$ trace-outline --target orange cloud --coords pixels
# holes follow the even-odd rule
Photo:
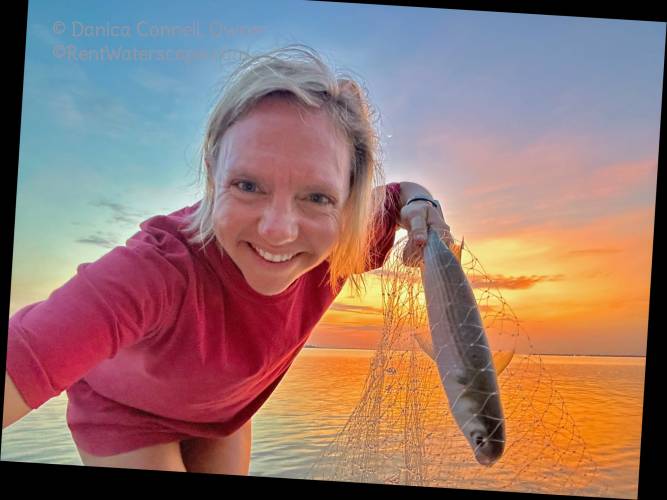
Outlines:
[[[547,276],[549,275],[515,276],[492,275],[487,277],[477,275],[473,275],[468,277],[473,288],[488,288],[509,289],[513,290],[530,288],[541,282],[548,282],[559,281],[563,279],[564,275]]]
[[[598,215],[587,220],[563,222],[553,221],[535,227],[517,226],[499,236],[465,235],[471,251],[481,264],[469,275],[477,295],[487,287],[491,288],[489,296],[483,294],[480,312],[484,315],[498,313],[503,299],[511,308],[502,327],[506,334],[516,328],[512,323],[515,314],[537,351],[552,352],[639,352],[645,343],[651,264],[654,217],[654,207],[642,206]],[[346,298],[343,293],[314,332],[314,343],[321,346],[375,348],[381,335],[383,324],[380,270],[370,274],[368,293],[361,299]],[[392,271],[391,278],[407,279]]]

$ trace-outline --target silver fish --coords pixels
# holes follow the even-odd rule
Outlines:
[[[457,424],[472,448],[476,459],[480,464],[490,466],[502,456],[505,444],[505,422],[495,370],[484,327],[473,292],[459,261],[451,250],[441,240],[437,233],[429,229],[421,270],[432,341],[434,357],[452,414]]]

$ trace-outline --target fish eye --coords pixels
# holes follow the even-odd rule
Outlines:
[[[479,446],[483,444],[485,440],[482,434],[478,432],[475,432],[471,434],[471,438],[475,446]]]

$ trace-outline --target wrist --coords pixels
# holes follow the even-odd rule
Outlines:
[[[407,202],[411,199],[415,197],[423,197],[433,199],[432,195],[427,189],[420,185],[412,182],[405,181],[399,183],[400,191],[400,195],[401,207],[405,206]]]
[[[413,196],[405,202],[404,207],[414,202],[424,202],[429,204],[435,208],[441,211],[440,203],[436,200],[431,197],[421,195],[417,196]]]

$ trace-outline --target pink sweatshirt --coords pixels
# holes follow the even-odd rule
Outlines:
[[[193,437],[219,438],[235,432],[257,411],[274,390],[335,297],[324,279],[328,272],[327,261],[307,273],[278,295],[264,296],[251,289],[232,260],[212,243],[203,248],[189,244],[179,228],[195,206],[143,221],[137,234],[93,263],[81,264],[75,276],[43,301],[24,307],[10,318],[6,370],[26,402],[33,410],[66,389],[68,394],[67,421],[76,445],[93,455],[106,456],[156,444]],[[387,185],[388,218],[384,222],[380,240],[374,244],[372,269],[381,267],[393,243],[400,207],[400,187],[397,183]]]

